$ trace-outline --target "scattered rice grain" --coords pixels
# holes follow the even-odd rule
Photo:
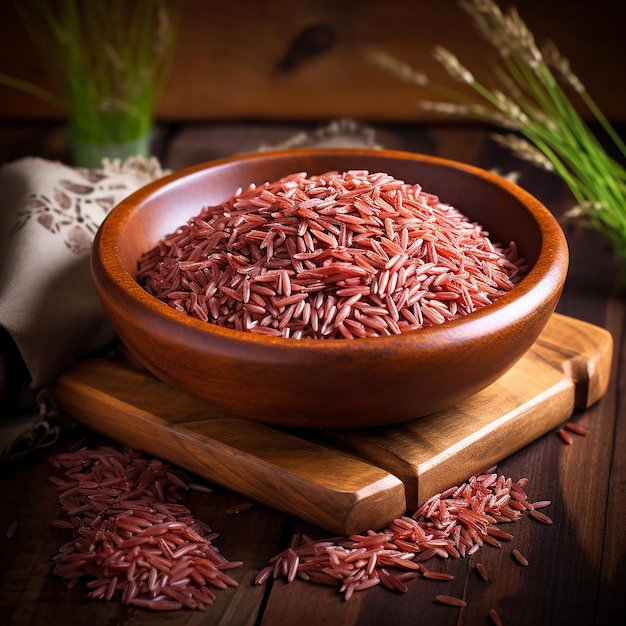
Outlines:
[[[429,579],[441,581],[450,581],[454,579],[454,575],[448,573],[440,572],[435,572],[428,570],[424,570],[426,571],[422,571],[423,577]]]
[[[565,428],[572,432],[582,436],[587,436],[591,432],[587,429],[573,422],[569,422],[565,424]]]
[[[529,562],[525,556],[518,550],[514,549],[512,552],[513,557],[515,558],[517,562],[523,566],[528,566]]]
[[[490,525],[486,530],[488,535],[496,538],[505,540],[510,541],[514,539],[514,537],[512,534],[502,530],[492,525]]]
[[[213,493],[213,489],[199,483],[189,483],[188,487],[192,491],[198,491],[201,493]]]
[[[534,509],[539,509],[544,508],[550,505],[551,504],[551,500],[539,500],[541,501],[536,501],[531,503],[531,508]]]
[[[565,444],[570,445],[574,442],[573,441],[571,437],[565,429],[566,428],[559,428],[558,430],[558,434],[565,443]]]
[[[260,585],[270,577],[298,577],[313,583],[337,586],[341,593],[352,595],[354,591],[379,584],[390,590],[406,592],[406,583],[420,572],[426,578],[443,581],[453,579],[453,575],[431,571],[423,562],[436,558],[463,558],[475,553],[485,544],[501,548],[500,540],[509,541],[514,538],[512,534],[502,530],[497,526],[496,517],[509,523],[519,520],[525,511],[534,512],[524,489],[528,483],[526,477],[515,482],[495,472],[495,468],[490,468],[489,472],[473,476],[465,483],[448,489],[424,502],[414,514],[395,519],[386,529],[343,538],[338,537],[322,540],[315,540],[304,535],[293,535],[289,548],[271,558],[268,565],[259,572],[255,582]],[[480,576],[488,580],[486,569],[480,563],[475,567]],[[519,509],[510,509],[512,498],[523,506]],[[297,568],[294,564],[294,554],[298,557]],[[355,587],[349,584],[359,580]]]
[[[6,533],[6,538],[9,539],[13,537],[18,527],[18,522],[19,521],[15,520],[8,526]]]
[[[549,525],[553,524],[553,520],[547,515],[537,510],[530,510],[529,513],[533,518],[545,524]]]
[[[489,579],[488,573],[486,569],[482,564],[483,563],[477,562],[475,568],[478,573],[480,576],[484,581],[488,581]]]
[[[238,514],[252,508],[253,504],[254,503],[249,502],[238,504],[228,508],[224,513],[228,515]]]
[[[495,609],[492,608],[489,612],[489,617],[493,625],[494,626],[503,626],[503,623],[498,613]]]
[[[437,602],[450,606],[459,607],[467,607],[467,602],[460,598],[453,596],[439,594],[435,598]]]

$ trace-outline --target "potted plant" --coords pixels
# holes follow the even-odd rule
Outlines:
[[[16,0],[16,6],[54,86],[54,92],[17,78],[0,73],[0,82],[25,90],[62,109],[67,117],[68,137],[76,166],[100,167],[102,157],[121,158],[133,155],[148,156],[155,111],[170,66],[180,10],[180,0],[91,0],[87,2],[79,0]]]

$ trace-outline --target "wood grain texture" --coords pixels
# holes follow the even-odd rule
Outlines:
[[[605,329],[555,313],[529,353],[501,378],[486,389],[454,407],[406,424],[365,430],[325,431],[325,436],[401,478],[407,487],[407,506],[414,511],[428,498],[452,485],[462,482],[470,475],[486,469],[565,421],[578,408],[586,408],[598,400],[606,391],[611,370],[613,343],[611,335]]]
[[[103,360],[94,360],[82,363],[60,376],[55,386],[55,398],[62,410],[84,424],[112,438],[178,464],[195,473],[247,496],[341,534],[349,534],[383,526],[395,517],[402,514],[406,508],[403,485],[397,478],[371,465],[261,424],[226,417],[200,402],[170,388],[146,373],[135,371],[121,364]]]
[[[431,55],[435,45],[443,45],[455,53],[481,80],[485,80],[495,60],[495,52],[483,42],[455,0],[440,0],[430,3],[395,0],[384,2],[302,0],[295,11],[291,0],[247,1],[236,3],[186,0],[180,24],[180,33],[172,73],[157,112],[161,120],[226,120],[231,119],[298,120],[346,117],[369,120],[420,121],[434,118],[419,107],[419,100],[438,98],[420,88],[394,78],[368,64],[362,51],[371,45],[383,48],[443,84],[453,83]],[[574,70],[609,118],[625,121],[623,81],[615,80],[615,62],[626,56],[626,43],[622,31],[626,10],[623,2],[596,0],[591,8],[586,2],[521,0],[515,4],[541,44],[551,38],[569,59]],[[50,83],[20,21],[13,3],[5,3],[0,29],[0,71],[49,87]],[[39,100],[14,89],[0,86],[0,119],[62,118],[62,112]],[[504,10],[509,3],[499,3]]]
[[[61,409],[84,424],[112,438],[178,464],[210,480],[334,532],[345,534],[381,528],[408,509],[413,511],[430,496],[502,460],[570,417],[576,407],[588,407],[587,395],[577,393],[577,388],[594,389],[594,402],[605,392],[611,363],[612,339],[604,329],[555,314],[535,345],[506,375],[475,396],[453,407],[407,423],[380,428],[290,432],[248,420],[225,417],[219,411],[168,387],[147,373],[132,369],[120,361],[94,360],[83,361],[60,376],[55,386],[55,398]],[[576,396],[585,397],[585,403],[577,405]]]

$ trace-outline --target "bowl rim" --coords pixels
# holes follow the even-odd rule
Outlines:
[[[541,303],[540,292],[563,288],[569,260],[567,243],[564,234],[555,217],[537,198],[515,183],[497,174],[473,165],[442,157],[412,152],[371,148],[334,148],[301,148],[252,152],[206,161],[178,170],[146,184],[119,202],[104,219],[96,234],[91,257],[92,273],[98,263],[115,285],[117,294],[161,318],[222,339],[291,351],[342,351],[348,343],[365,351],[375,342],[385,341],[389,345],[410,342],[420,342],[420,338],[437,337],[443,341],[458,328],[463,328],[467,337],[474,336],[491,320],[495,320],[512,305],[520,306],[520,298],[527,303],[528,312]],[[298,156],[340,155],[357,157],[363,155],[385,158],[403,159],[456,169],[480,178],[514,196],[525,208],[540,228],[542,234],[539,254],[536,263],[515,287],[494,302],[459,318],[441,324],[387,336],[360,338],[356,341],[343,338],[328,340],[305,340],[258,334],[234,329],[203,321],[185,313],[177,311],[144,290],[124,264],[120,255],[117,238],[139,203],[143,204],[169,192],[187,178],[200,175],[208,169],[243,161],[291,158]]]

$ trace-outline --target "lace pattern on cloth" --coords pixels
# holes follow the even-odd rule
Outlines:
[[[164,174],[157,160],[134,157],[125,161],[104,159],[102,169],[96,170],[77,168],[73,170],[77,178],[61,177],[54,186],[50,195],[36,190],[32,192],[24,208],[18,211],[13,229],[14,233],[24,228],[30,220],[34,220],[52,234],[57,234],[62,237],[65,244],[70,251],[77,253],[89,250],[102,219],[107,215],[119,200],[120,193],[126,195],[132,190],[128,182],[114,175],[130,176],[140,184],[146,183]]]
[[[134,158],[123,161],[104,161],[101,169],[72,168],[61,163],[35,158],[25,158],[0,167],[0,185],[3,191],[0,202],[0,329],[15,345],[15,355],[0,353],[0,390],[12,384],[21,386],[25,381],[10,380],[10,374],[23,364],[30,382],[29,390],[18,394],[18,406],[10,409],[15,415],[0,418],[0,459],[15,458],[31,450],[50,445],[69,424],[55,409],[48,388],[57,372],[83,353],[99,349],[109,343],[114,335],[102,310],[91,279],[89,256],[94,237],[101,223],[115,205],[135,190],[165,173],[157,159]],[[5,428],[12,418],[14,423]],[[17,355],[17,362],[11,361]]]

